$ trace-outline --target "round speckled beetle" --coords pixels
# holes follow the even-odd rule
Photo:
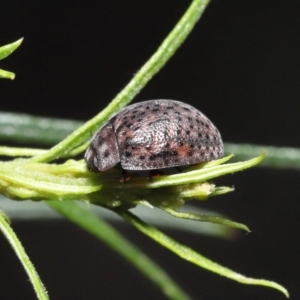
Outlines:
[[[199,111],[190,105],[178,101],[170,100],[151,100],[127,106],[123,109],[113,116],[93,137],[90,145],[85,154],[85,160],[90,171],[95,172],[104,171],[110,169],[120,162],[121,166],[124,170],[149,170],[190,165],[217,159],[223,156],[223,143],[219,132],[209,119]]]

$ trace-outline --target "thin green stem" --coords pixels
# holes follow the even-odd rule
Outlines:
[[[19,47],[23,40],[23,38],[18,40],[17,41],[7,45],[3,46],[0,47],[0,60],[1,60],[12,54],[15,50]],[[0,69],[0,78],[13,79],[15,78],[15,74],[12,72],[7,71]]]
[[[191,298],[169,277],[167,273],[156,264],[147,256],[132,244],[125,239],[114,229],[107,223],[95,215],[90,211],[84,208],[73,201],[66,201],[62,202],[58,201],[47,201],[47,204],[62,215],[74,223],[99,239],[130,262],[142,273],[158,286],[167,297],[178,300],[187,300]]]
[[[179,212],[175,210],[168,208],[163,208],[164,211],[175,217],[190,220],[198,221],[203,222],[207,222],[222,225],[240,229],[250,232],[250,230],[246,225],[236,222],[230,220],[222,217],[200,214],[181,212]]]
[[[20,39],[14,42],[0,47],[0,60],[1,60],[7,57],[13,53],[21,44],[23,40],[23,38]]]
[[[233,271],[218,264],[210,260],[196,252],[192,249],[186,246],[179,243],[163,233],[154,227],[144,222],[136,216],[129,211],[119,209],[121,210],[116,210],[117,213],[140,231],[163,246],[176,254],[180,257],[194,264],[210,271],[244,284],[259,285],[269,287],[276,289],[280,291],[287,297],[289,297],[288,291],[284,287],[280,285],[275,282],[261,279],[250,278]]]
[[[9,147],[4,146],[0,146],[0,156],[4,156],[21,157],[29,157],[42,154],[46,152],[46,150],[41,149],[27,148]]]
[[[21,244],[13,230],[10,226],[5,217],[3,213],[0,210],[0,229],[5,237],[11,245],[23,266],[25,270],[28,275],[33,286],[38,299],[45,300],[49,299],[47,292],[39,276]]]
[[[15,73],[8,71],[7,71],[0,69],[0,78],[4,78],[13,80],[15,77]]]
[[[203,13],[210,0],[194,0],[183,16],[179,21],[154,54],[136,74],[132,80],[128,84],[112,101],[105,109],[92,119],[90,120],[60,143],[55,146],[46,153],[31,158],[32,161],[41,162],[47,162],[59,157],[63,156],[86,141],[94,130],[109,118],[112,114],[125,106],[136,96],[149,81],[166,63],[173,55],[189,34]]]

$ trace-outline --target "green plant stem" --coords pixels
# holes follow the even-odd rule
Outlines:
[[[4,78],[13,80],[15,77],[15,73],[8,71],[7,71],[0,69],[0,78]]]
[[[199,170],[183,173],[167,176],[161,176],[156,179],[152,182],[144,186],[150,188],[157,188],[170,185],[174,186],[184,184],[203,182],[226,174],[244,170],[244,169],[252,167],[260,163],[265,157],[265,151],[260,156],[256,157],[244,162],[240,162],[221,165],[211,166],[213,167],[207,167]]]
[[[163,208],[163,210],[167,212],[171,215],[175,217],[190,220],[194,220],[196,221],[207,222],[222,225],[241,229],[250,232],[250,230],[246,225],[223,218],[218,216],[213,216],[207,215],[201,214],[203,215],[193,213],[179,212],[175,210],[167,208]]]
[[[38,299],[45,300],[49,299],[47,292],[39,276],[21,244],[13,230],[10,226],[5,217],[3,213],[0,210],[0,229],[5,237],[11,245],[23,266],[25,270],[28,275],[33,286]]]
[[[163,246],[176,254],[180,257],[192,263],[210,271],[244,284],[259,285],[269,287],[276,289],[280,291],[287,297],[289,297],[288,291],[282,286],[274,282],[262,279],[258,279],[246,277],[220,265],[206,258],[185,245],[180,244],[154,227],[144,222],[136,216],[130,212],[126,210],[119,209],[115,211],[125,220],[131,224],[146,235]]]
[[[0,60],[1,60],[7,57],[13,53],[21,44],[23,40],[23,38],[20,39],[14,42],[7,45],[1,46],[0,49]]]
[[[83,208],[73,201],[66,201],[62,202],[58,201],[47,201],[47,204],[56,211],[74,223],[99,239],[133,264],[136,268],[153,282],[161,289],[163,293],[171,299],[182,300],[187,300],[191,298],[183,291],[179,287],[161,268],[132,244],[125,239],[107,223],[93,214],[92,212]]]
[[[86,141],[89,137],[91,132],[95,131],[96,128],[101,125],[115,112],[119,110],[128,104],[141,90],[149,81],[166,63],[173,55],[189,34],[201,16],[210,1],[208,0],[194,0],[183,16],[179,21],[154,54],[136,74],[132,80],[128,84],[112,101],[105,109],[74,132],[64,140],[55,146],[46,153],[31,158],[32,161],[39,162],[47,162],[59,157],[63,156]]]
[[[266,153],[266,156],[263,162],[258,166],[264,167],[279,168],[296,169],[300,169],[300,148],[284,147],[268,146],[262,145],[242,144],[226,143],[225,145],[226,153],[234,153],[235,160],[243,160],[255,155],[259,153],[264,149]]]
[[[1,155],[3,156],[22,157],[28,157],[37,155],[42,154],[46,152],[46,150],[41,149],[27,148],[9,147],[4,146],[0,146],[0,157]]]
[[[68,120],[53,118],[39,117],[31,115],[6,112],[0,112],[0,138],[3,140],[14,141],[25,143],[37,143],[40,145],[52,145],[59,142],[72,132],[82,125],[83,123],[78,121],[72,120]]]
[[[24,38],[20,39],[15,42],[0,47],[0,60],[1,60],[12,54],[15,50],[19,47],[23,40],[23,39]],[[12,72],[7,71],[0,69],[0,78],[13,79],[15,78],[15,74]]]

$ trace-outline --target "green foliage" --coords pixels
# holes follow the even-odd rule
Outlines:
[[[132,214],[129,209],[139,205],[155,206],[178,218],[214,223],[250,231],[245,225],[218,217],[179,212],[179,208],[192,199],[203,201],[211,197],[233,191],[228,187],[217,187],[207,181],[214,178],[249,168],[261,162],[264,157],[264,153],[258,157],[242,162],[224,164],[232,155],[219,160],[191,167],[181,174],[160,176],[151,182],[145,177],[134,175],[128,183],[120,183],[120,170],[114,169],[104,174],[93,174],[88,171],[83,160],[75,160],[73,156],[84,151],[88,145],[89,134],[100,126],[114,113],[129,103],[147,83],[168,61],[187,37],[201,16],[209,2],[208,0],[194,0],[186,12],[150,59],[146,63],[128,84],[105,109],[92,119],[81,126],[62,141],[49,150],[18,148],[0,147],[0,154],[14,157],[29,156],[30,158],[17,158],[13,160],[0,163],[0,192],[7,197],[17,200],[45,200],[49,206],[76,224],[97,237],[127,259],[146,276],[161,288],[163,293],[171,299],[189,299],[186,293],[181,290],[163,270],[132,245],[123,238],[106,223],[93,215],[91,211],[77,204],[74,200],[79,200],[104,207],[114,212],[152,239],[184,259],[196,265],[221,275],[245,284],[261,285],[274,288],[288,296],[286,289],[274,282],[258,279],[248,278],[216,263],[204,257],[188,247],[177,242]],[[30,278],[38,298],[43,299],[49,298],[38,275],[3,213],[0,213],[0,228],[19,258]],[[22,40],[0,48],[0,59],[7,57],[19,46]],[[0,77],[14,79],[14,74],[0,69]],[[58,158],[69,159],[59,164],[49,163]],[[36,127],[28,122],[28,126]],[[81,124],[72,124],[77,127]]]
[[[22,39],[17,40],[17,41],[7,45],[0,47],[0,60],[4,59],[5,58],[11,54],[19,47],[23,40],[24,39]],[[15,74],[11,72],[3,70],[0,69],[0,78],[14,79],[15,78]]]

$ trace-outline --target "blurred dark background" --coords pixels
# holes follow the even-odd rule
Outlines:
[[[191,1],[112,1],[7,1],[1,5],[0,33],[0,46],[24,37],[23,45],[10,57],[0,62],[0,68],[16,72],[16,80],[0,80],[0,110],[27,113],[42,116],[87,120],[101,110],[120,91],[155,50],[188,6]],[[225,141],[230,142],[299,147],[300,107],[300,1],[258,0],[213,0],[187,41],[166,66],[134,100],[138,101],[159,98],[177,99],[192,104],[206,114],[219,128]],[[282,284],[291,292],[291,299],[300,299],[299,250],[299,171],[255,168],[218,180],[219,184],[235,185],[236,191],[232,194],[212,199],[201,206],[219,211],[233,219],[247,224],[252,230],[251,234],[242,234],[233,242],[167,230],[168,234],[217,262],[251,277],[271,279]],[[94,238],[67,222],[15,222],[13,225],[47,288],[52,299],[165,299],[158,289],[121,258]],[[267,288],[242,285],[210,273],[183,261],[145,237],[130,226],[123,223],[115,226],[119,230],[157,262],[195,299],[284,299],[280,293]],[[35,299],[35,295],[24,271],[4,238],[0,236],[0,293],[2,299]]]

